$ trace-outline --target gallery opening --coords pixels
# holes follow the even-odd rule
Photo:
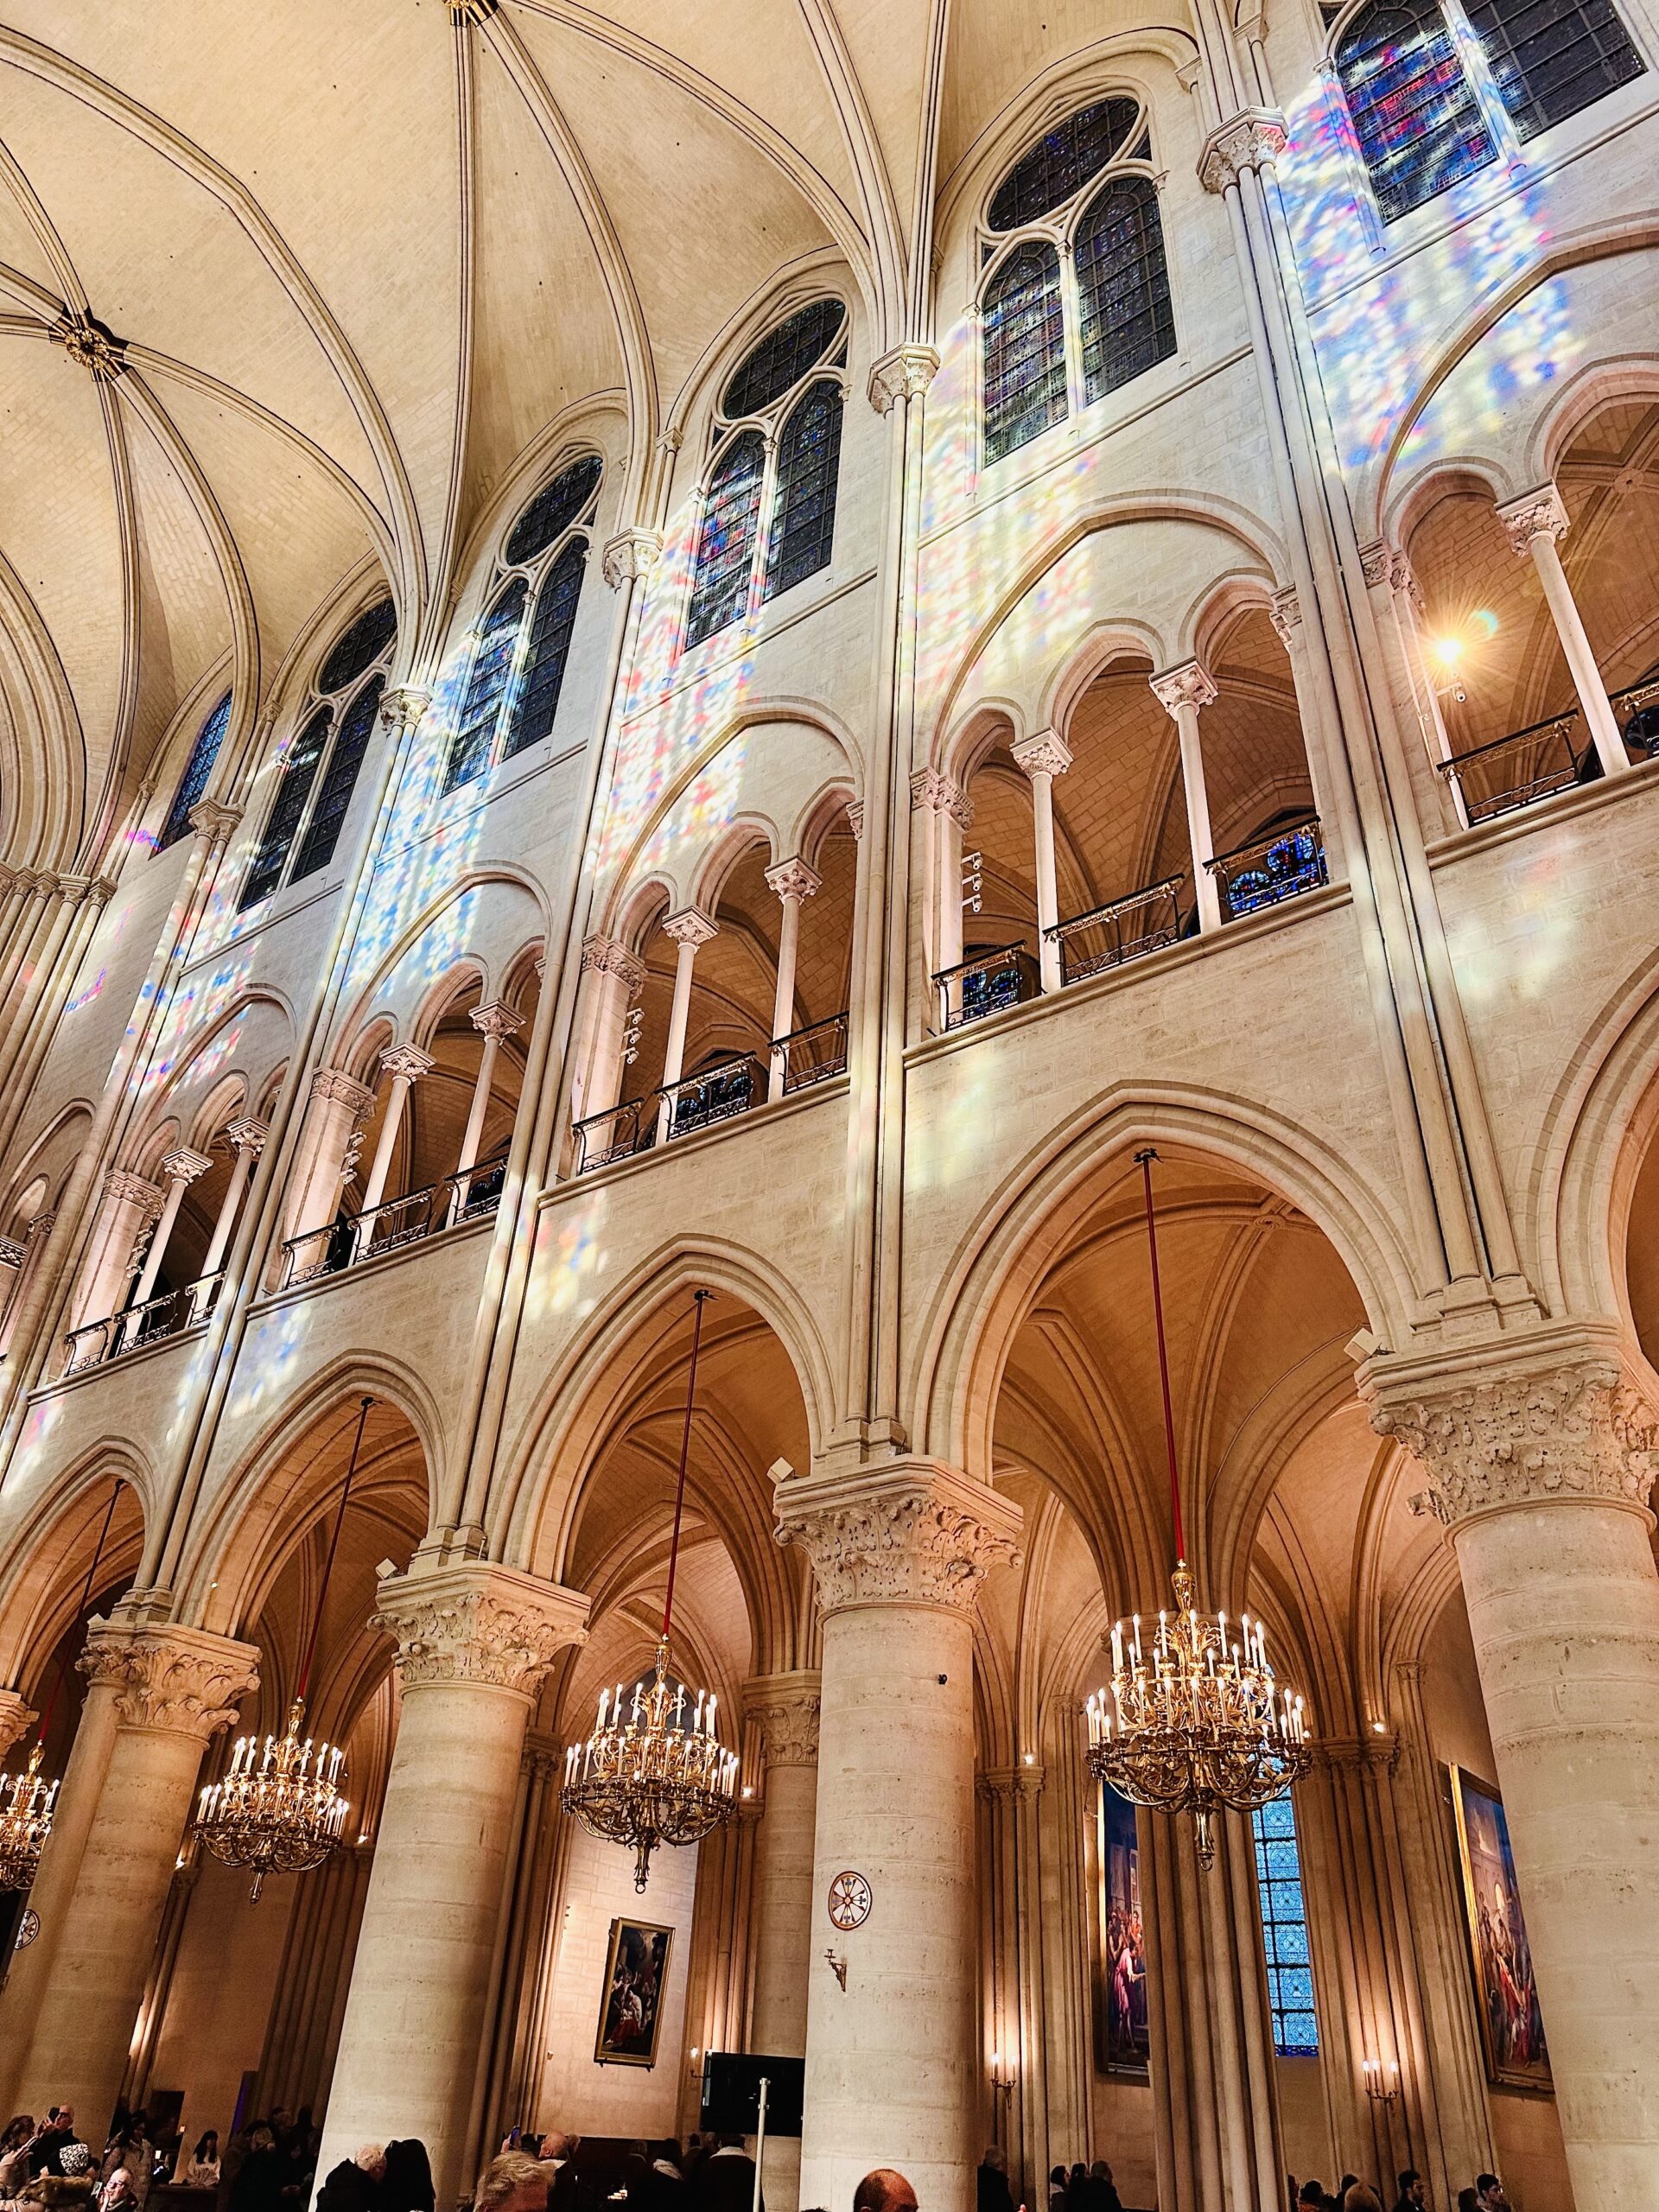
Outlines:
[[[0,2212],[1659,2212],[1659,0],[241,0],[0,1]]]

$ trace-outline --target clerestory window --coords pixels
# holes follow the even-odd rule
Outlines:
[[[1132,97],[1110,96],[1080,110],[1039,139],[1007,173],[987,209],[981,314],[983,347],[984,456],[988,465],[1015,451],[1065,417],[1138,377],[1176,352],[1176,336],[1148,127],[1142,105]]]
[[[715,417],[686,627],[686,645],[693,647],[829,565],[832,557],[843,405],[842,374],[847,357],[846,311],[841,301],[823,298],[787,317],[748,353],[725,386]]]
[[[396,615],[389,599],[368,608],[346,628],[323,663],[285,753],[271,810],[238,904],[243,912],[282,887],[319,871],[332,861],[364,756],[371,741],[396,637]]]
[[[202,797],[228,726],[232,700],[228,690],[207,717],[199,729],[155,849],[164,851],[188,832],[190,812]]]
[[[600,458],[588,454],[559,471],[526,505],[507,535],[484,613],[476,628],[466,682],[448,757],[443,787],[446,792],[475,779],[499,760],[512,757],[551,734],[571,645],[602,474]]]

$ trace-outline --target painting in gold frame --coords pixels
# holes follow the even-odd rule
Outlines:
[[[1505,1814],[1498,1792],[1454,1764],[1448,1767],[1482,2045],[1489,2078],[1495,2084],[1545,2091],[1552,2089],[1550,2066]]]
[[[617,1917],[612,1923],[594,2062],[652,2068],[655,2063],[665,1999],[673,1929]]]

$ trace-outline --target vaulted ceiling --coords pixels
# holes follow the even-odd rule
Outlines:
[[[1036,76],[1100,37],[1092,8],[1058,7],[1012,52],[993,0],[304,0],[205,12],[188,0],[106,0],[98,8],[9,0],[0,31],[0,755],[13,785],[43,768],[50,794],[0,795],[0,823],[13,864],[92,867],[183,704],[223,669],[239,677],[234,745],[316,609],[358,569],[384,567],[410,637],[432,637],[445,619],[459,550],[491,493],[568,408],[608,392],[629,420],[628,520],[637,517],[652,453],[713,346],[788,270],[813,257],[844,260],[879,349],[925,328],[916,242],[936,188]]]

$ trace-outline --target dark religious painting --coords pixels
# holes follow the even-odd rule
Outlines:
[[[1506,1818],[1500,1796],[1454,1764],[1449,1768],[1483,2049],[1489,2077],[1495,2083],[1546,2090],[1552,2087],[1550,2068]]]
[[[1100,1792],[1100,1865],[1103,2042],[1107,2069],[1146,2074],[1149,2060],[1146,1948],[1140,1880],[1136,1809],[1108,1785]]]
[[[655,2064],[673,1929],[618,1918],[612,1922],[606,1977],[594,2055],[595,2063],[652,2066]]]

